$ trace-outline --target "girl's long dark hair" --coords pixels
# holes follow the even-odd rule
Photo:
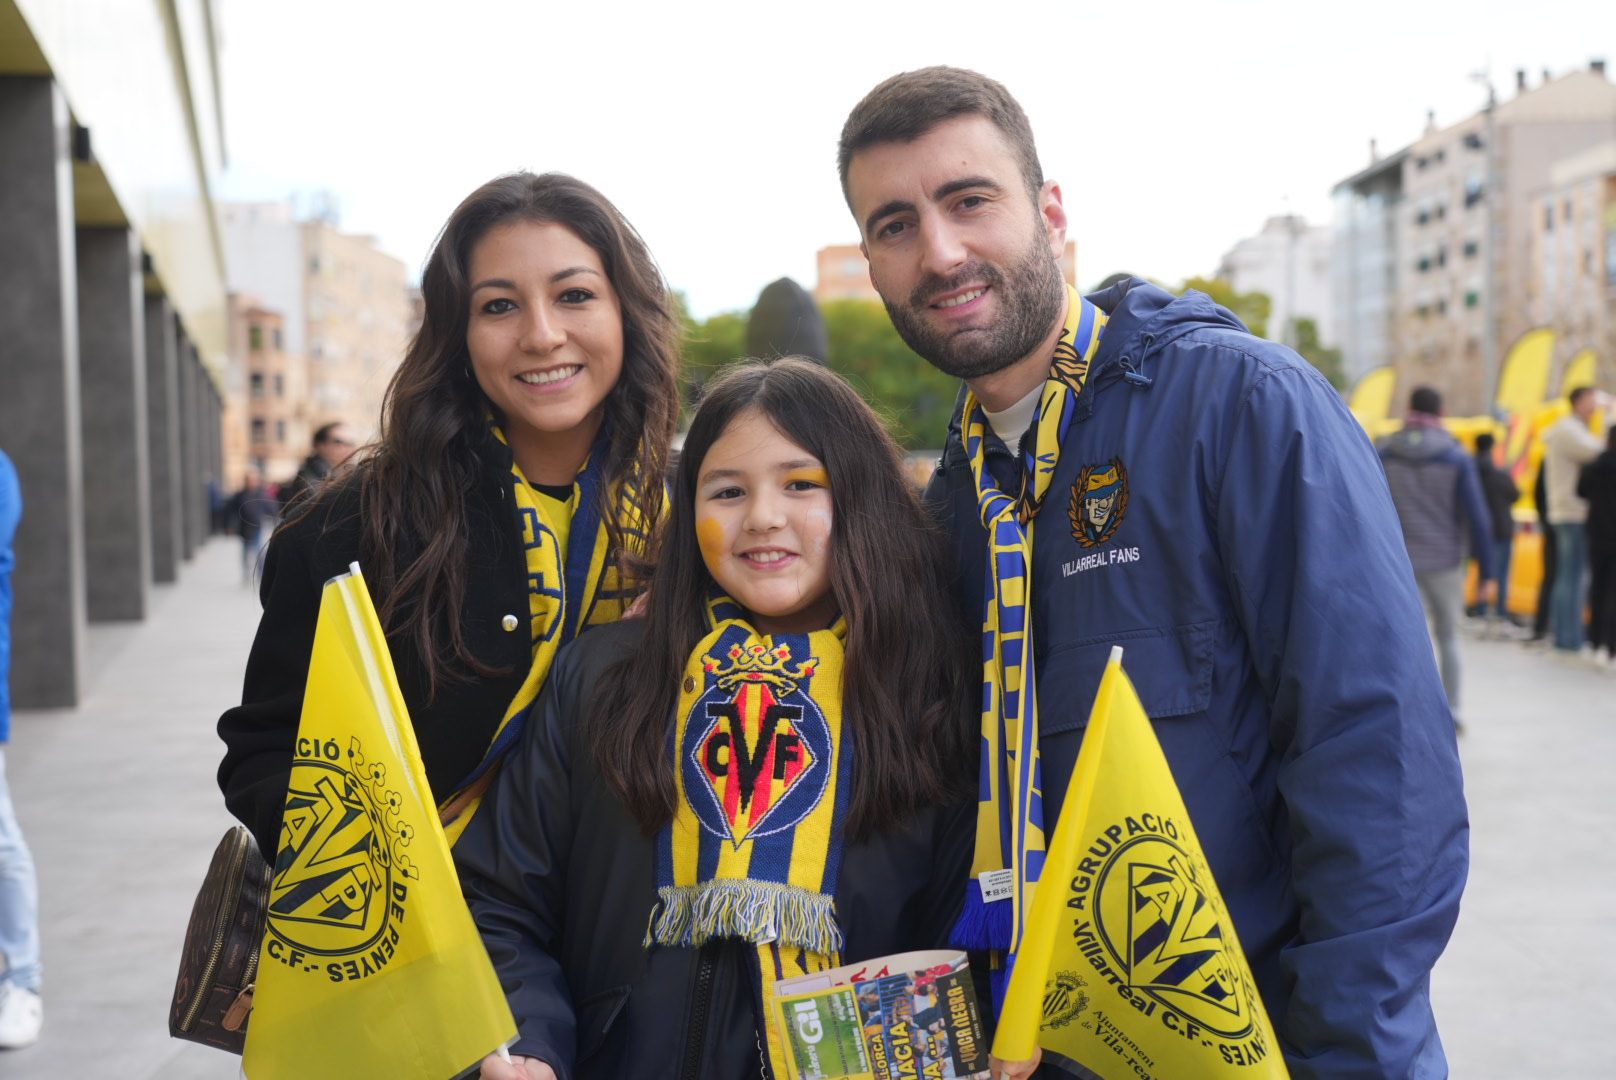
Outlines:
[[[713,584],[699,549],[695,526],[696,481],[709,448],[739,414],[757,409],[788,438],[824,462],[833,505],[831,587],[847,625],[843,694],[844,728],[854,739],[854,771],[847,835],[855,839],[895,824],[921,809],[967,792],[974,771],[980,667],[949,588],[943,539],[904,475],[899,450],[869,407],[838,377],[806,359],[732,365],[709,383],[682,450],[646,614],[645,646],[607,674],[584,729],[603,776],[648,834],[671,821],[677,799],[668,739],[687,659],[706,631],[705,605]]]
[[[623,522],[618,521],[608,488],[625,479],[637,487],[644,522],[660,520],[667,455],[678,417],[678,324],[670,294],[645,244],[610,201],[590,186],[567,175],[520,173],[499,177],[472,192],[451,215],[438,237],[422,273],[423,314],[421,324],[385,394],[379,442],[357,469],[361,495],[361,557],[380,601],[378,614],[389,636],[408,639],[425,662],[433,693],[442,680],[501,674],[470,653],[459,616],[466,590],[472,532],[499,524],[472,520],[467,496],[480,482],[479,450],[491,450],[485,418],[489,405],[473,377],[466,339],[470,310],[469,265],[474,245],[493,228],[514,220],[566,226],[596,252],[621,304],[624,344],[623,373],[605,401],[605,429],[609,431],[601,509],[613,550],[623,555]]]

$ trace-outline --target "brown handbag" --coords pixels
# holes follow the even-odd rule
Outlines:
[[[249,831],[238,824],[226,833],[216,849],[193,907],[184,942],[169,1021],[171,1036],[242,1054],[266,920],[271,872]]]

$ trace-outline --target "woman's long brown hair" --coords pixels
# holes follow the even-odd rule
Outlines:
[[[980,667],[949,586],[943,537],[922,508],[902,469],[900,452],[871,409],[841,379],[809,360],[788,358],[771,363],[749,362],[727,368],[709,384],[684,442],[646,613],[645,645],[605,676],[586,723],[586,737],[604,777],[648,834],[672,820],[676,797],[669,735],[688,656],[707,631],[704,611],[713,582],[699,550],[695,527],[696,479],[709,448],[738,415],[757,409],[788,438],[824,462],[832,498],[831,588],[847,624],[842,711],[855,746],[848,835],[855,839],[897,824],[918,810],[968,792],[974,771]]]
[[[466,592],[472,530],[501,527],[499,522],[473,521],[466,496],[481,481],[479,451],[490,447],[485,418],[489,404],[473,378],[466,337],[470,311],[469,265],[474,245],[494,227],[516,220],[558,224],[572,231],[597,253],[620,302],[625,352],[621,377],[606,399],[604,429],[609,432],[601,508],[613,551],[624,554],[623,529],[637,523],[619,521],[609,490],[626,479],[638,489],[642,521],[660,521],[667,454],[678,417],[678,324],[669,291],[642,239],[601,193],[568,175],[523,173],[499,177],[477,189],[453,212],[438,237],[422,273],[423,315],[421,325],[386,391],[379,442],[358,468],[361,497],[361,557],[380,601],[378,613],[390,638],[408,639],[425,664],[433,693],[443,680],[500,674],[469,652],[459,616]]]

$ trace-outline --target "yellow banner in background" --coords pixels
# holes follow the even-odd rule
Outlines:
[[[269,911],[242,1069],[251,1080],[370,1077],[446,1080],[462,1074],[515,1035],[515,1023],[464,901],[382,632],[358,566],[325,584],[269,901]]]
[[[1038,1045],[1051,1061],[1110,1080],[1252,1080],[1288,1077],[1269,1018],[1165,758],[1115,648],[1105,671],[1032,906],[1023,945],[1014,968],[992,1051],[1004,1060],[1027,1060]]]

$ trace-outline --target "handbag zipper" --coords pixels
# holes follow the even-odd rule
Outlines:
[[[180,1025],[180,1030],[189,1032],[200,1012],[212,984],[223,950],[227,930],[234,917],[240,890],[229,887],[239,879],[247,851],[247,844],[253,843],[251,837],[243,833],[238,836],[238,843],[231,859],[230,868],[225,880],[228,903],[221,911],[215,927],[208,959],[194,997]],[[249,964],[256,965],[257,955],[256,949]]]

